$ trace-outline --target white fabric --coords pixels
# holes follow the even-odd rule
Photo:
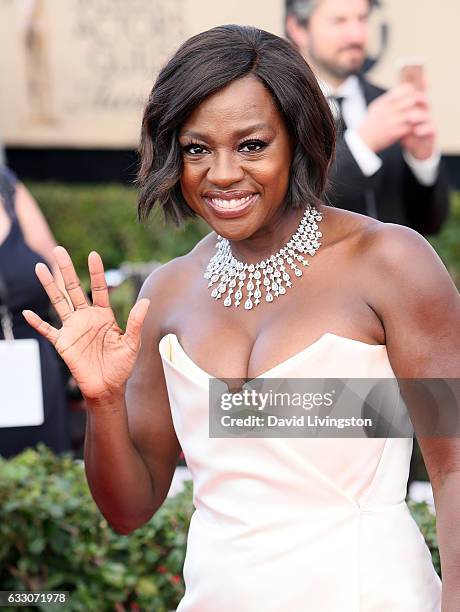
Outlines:
[[[194,504],[196,508],[191,520],[184,571],[186,592],[177,612],[437,612],[441,611],[441,582],[433,567],[429,550],[405,503],[413,439],[209,438],[209,376],[187,355],[174,333],[161,338],[159,348],[162,359],[174,426],[194,482]],[[284,377],[327,377],[362,378],[394,377],[385,346],[368,344],[328,333],[311,345],[263,374],[263,378]]]
[[[344,134],[344,138],[355,160],[360,168],[362,173],[366,176],[369,177],[375,174],[382,166],[382,159],[370,149],[355,130],[347,129]]]
[[[440,151],[435,151],[431,157],[425,160],[417,160],[409,151],[403,150],[403,157],[417,179],[421,184],[428,187],[434,185],[437,179],[439,172],[439,168],[441,157]]]
[[[367,146],[356,131],[367,113],[367,107],[365,98],[357,76],[351,74],[334,92],[325,81],[319,80],[321,89],[330,102],[331,109],[336,117],[337,110],[330,96],[343,97],[342,111],[344,120],[348,128],[344,135],[347,144],[354,158],[364,175],[369,177],[375,174],[382,165],[382,161],[378,155]],[[419,182],[426,186],[432,186],[437,179],[441,156],[439,151],[435,151],[431,157],[425,160],[418,160],[408,152],[403,150],[404,159]]]
[[[0,340],[0,388],[1,392],[0,409],[0,427],[38,426],[44,423],[43,397],[39,345],[37,339],[16,339],[14,340]]]

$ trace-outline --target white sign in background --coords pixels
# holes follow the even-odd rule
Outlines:
[[[0,427],[36,426],[43,424],[44,420],[42,386],[39,347],[38,341],[34,339],[22,339],[18,340],[0,340]]]
[[[137,146],[143,107],[159,69],[183,40],[198,32],[223,23],[249,23],[280,33],[283,21],[283,0],[262,0],[223,2],[180,0],[91,0],[64,0],[0,0],[0,139],[10,145],[129,148]]]
[[[0,141],[13,146],[104,148],[133,148],[137,146],[143,107],[158,69],[185,38],[219,24],[229,23],[252,24],[283,36],[284,0],[123,0],[0,0]],[[388,25],[389,43],[383,57],[370,76],[376,83],[389,87],[397,82],[396,62],[399,57],[420,56],[425,57],[435,120],[439,130],[441,148],[445,154],[460,154],[460,124],[457,120],[460,76],[460,38],[458,34],[460,7],[458,0],[443,0],[437,3],[432,0],[382,0],[383,9],[376,10],[373,17],[377,29],[382,21]]]

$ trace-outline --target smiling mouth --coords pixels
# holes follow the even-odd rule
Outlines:
[[[245,214],[249,209],[253,207],[259,196],[259,193],[231,194],[220,194],[209,193],[203,196],[203,198],[206,203],[214,212],[214,213],[223,218],[230,218],[239,216]]]
[[[238,209],[244,206],[258,194],[254,193],[242,198],[223,199],[214,197],[205,197],[205,200],[213,206],[213,207],[227,210]]]

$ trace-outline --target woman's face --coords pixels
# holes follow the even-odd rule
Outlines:
[[[256,77],[248,76],[232,82],[222,90],[210,96],[199,105],[181,127],[179,135],[179,142],[183,152],[183,173],[180,181],[183,195],[189,206],[209,224],[217,233],[229,239],[240,240],[253,236],[257,231],[277,222],[288,186],[292,153],[292,144],[282,116],[278,110],[270,94]]]

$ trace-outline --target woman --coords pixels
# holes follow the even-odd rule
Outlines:
[[[0,279],[4,286],[6,294],[3,298],[12,317],[13,331],[15,339],[36,338],[39,344],[42,381],[44,420],[41,426],[11,427],[0,429],[0,455],[10,457],[40,442],[44,443],[56,452],[70,450],[71,446],[66,399],[62,375],[58,358],[49,343],[26,324],[21,314],[23,307],[33,306],[43,317],[47,317],[50,306],[48,298],[33,272],[37,262],[54,262],[53,250],[56,243],[47,223],[37,204],[23,184],[18,182],[14,174],[4,166],[0,166]],[[64,290],[58,267],[53,265],[55,275]],[[0,328],[0,340],[4,336]]]
[[[95,501],[116,531],[127,534],[148,521],[165,500],[181,446],[193,476],[195,511],[191,522],[184,573],[187,591],[178,609],[183,612],[220,610],[425,611],[441,610],[441,588],[424,541],[404,503],[412,439],[229,439],[208,437],[208,378],[303,377],[455,377],[458,373],[459,296],[442,263],[425,240],[414,231],[325,206],[322,201],[335,138],[333,119],[310,69],[287,41],[255,28],[230,25],[216,28],[189,39],[162,70],[152,90],[142,123],[139,215],[145,218],[156,201],[176,223],[189,214],[204,218],[214,230],[189,253],[157,269],[146,282],[128,320],[126,334],[118,328],[110,308],[101,257],[93,251],[89,256],[93,304],[88,304],[66,250],[59,247],[54,251],[74,306],[72,312],[45,266],[39,265],[36,272],[64,322],[58,331],[27,310],[27,321],[51,341],[68,364],[88,402],[88,423],[85,453],[87,475]],[[460,609],[458,504],[460,448],[456,440],[444,438],[438,445],[431,439],[420,440],[435,491],[444,581],[443,612]]]

